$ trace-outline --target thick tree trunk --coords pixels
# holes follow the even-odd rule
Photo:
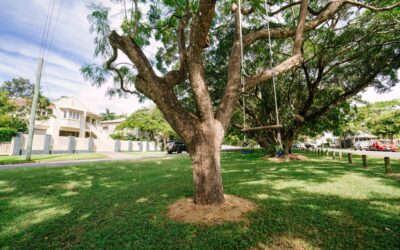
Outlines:
[[[220,154],[224,131],[217,121],[213,123],[203,124],[196,132],[197,136],[193,140],[189,146],[189,151],[192,161],[194,188],[194,202],[198,204],[222,204],[224,201],[224,195],[221,175]]]
[[[195,154],[191,155],[192,161],[193,172],[194,186],[195,187],[194,194],[194,202],[198,204],[222,204],[224,201],[224,197],[222,181],[221,174],[220,155],[220,151],[210,152],[209,145],[203,145],[197,146],[197,150]]]

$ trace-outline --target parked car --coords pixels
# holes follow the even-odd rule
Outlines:
[[[182,153],[184,151],[188,152],[187,151],[187,147],[186,144],[180,141],[171,140],[167,142],[167,150],[168,154],[172,154],[173,152]]]
[[[375,151],[390,151],[394,152],[398,149],[397,148],[394,144],[389,144],[391,143],[384,144],[380,142],[373,142],[369,147],[370,150]]]
[[[305,147],[308,148],[317,148],[318,146],[316,142],[307,142],[306,144],[305,142]]]
[[[292,146],[292,148],[297,149],[305,149],[306,147],[304,143],[294,143]]]
[[[357,141],[354,145],[354,147],[353,145],[354,150],[370,150],[370,146],[371,142],[369,141]]]

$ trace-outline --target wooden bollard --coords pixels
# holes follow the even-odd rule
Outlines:
[[[351,164],[352,164],[352,154],[350,153],[348,153],[348,163]]]
[[[384,157],[385,168],[385,172],[386,174],[390,174],[393,173],[391,166],[390,159],[390,157]]]
[[[363,167],[365,168],[369,167],[367,165],[367,156],[366,155],[362,155],[362,159]]]
[[[335,160],[336,156],[336,152],[334,150],[332,153],[332,159]]]
[[[342,152],[339,152],[339,161],[342,161]]]

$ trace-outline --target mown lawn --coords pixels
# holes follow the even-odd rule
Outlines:
[[[64,154],[42,155],[32,155],[32,159],[29,161],[25,160],[25,156],[0,156],[0,165],[11,164],[15,164],[31,162],[43,162],[58,161],[77,160],[94,159],[107,158],[107,156],[103,154],[99,153],[76,153],[74,154]]]
[[[283,249],[290,247],[310,249],[398,249],[400,245],[400,183],[397,179],[383,175],[383,164],[375,165],[370,161],[370,168],[366,170],[359,167],[333,161],[320,156],[307,161],[284,163],[274,163],[261,160],[261,152],[252,154],[222,153],[223,177],[225,192],[252,200],[258,205],[258,210],[248,215],[248,222],[208,226],[201,226],[178,223],[166,217],[167,206],[177,200],[192,195],[191,165],[188,157],[178,157],[170,159],[144,160],[136,162],[100,163],[69,167],[55,168],[5,170],[0,172],[0,248],[7,249],[81,248],[100,249],[249,249],[259,246],[277,246]],[[394,170],[400,172],[400,161],[392,161]]]

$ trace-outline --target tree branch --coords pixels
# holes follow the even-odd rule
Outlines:
[[[400,2],[390,5],[383,7],[377,7],[370,5],[362,3],[358,1],[350,0],[345,0],[345,3],[348,4],[362,8],[364,8],[368,9],[372,11],[384,11],[392,9],[398,7],[400,7]]]
[[[134,90],[130,90],[125,87],[124,80],[123,76],[119,69],[113,65],[118,56],[118,51],[116,47],[112,47],[113,51],[113,53],[111,57],[106,61],[105,66],[106,69],[114,71],[117,75],[119,79],[120,83],[120,89],[126,93],[141,95],[140,94],[140,93]]]
[[[240,27],[239,12],[237,4],[232,4],[232,9],[235,19],[235,31],[234,42],[230,54],[228,65],[228,73],[227,84],[225,88],[224,94],[221,100],[220,104],[216,113],[216,117],[221,123],[225,130],[227,129],[230,119],[236,104],[240,96],[241,82],[241,57],[240,34]]]
[[[187,54],[188,59],[187,61],[190,81],[196,102],[197,110],[202,121],[210,121],[215,118],[212,106],[212,102],[206,82],[204,70],[203,57],[203,49],[206,47],[208,34],[215,14],[215,8],[216,0],[202,0],[200,2],[199,11],[193,17],[190,34],[190,45]]]
[[[112,31],[109,36],[109,40],[110,44],[113,48],[122,50],[135,65],[141,77],[148,81],[158,81],[159,78],[154,71],[149,61],[143,52],[133,39],[128,36],[122,36],[118,35],[116,31]]]
[[[177,28],[177,40],[179,56],[179,69],[177,70],[172,70],[167,73],[163,78],[166,82],[168,85],[173,86],[180,84],[186,79],[187,75],[187,53],[186,42],[185,29],[189,21],[192,17],[193,13],[189,12],[182,17],[180,22]]]
[[[393,63],[398,63],[398,61],[400,57],[400,55],[398,55],[390,61],[387,62],[378,69],[377,69],[372,72],[366,77],[364,81],[357,86],[347,91],[335,98],[328,104],[304,117],[306,121],[312,121],[319,118],[322,115],[331,110],[341,103],[342,102],[352,97],[369,86],[375,79],[385,68]]]
[[[332,0],[321,10],[317,17],[308,22],[304,26],[304,31],[312,30],[321,24],[330,19],[334,17],[334,16],[343,6],[347,4],[364,8],[370,9],[372,11],[383,11],[392,9],[400,6],[400,3],[393,4],[385,7],[380,7],[380,8],[364,4],[357,1],[345,0]],[[268,29],[262,29],[246,35],[243,39],[245,47],[249,46],[258,40],[268,38]],[[292,36],[296,34],[296,29],[278,28],[271,30],[271,38],[276,39],[284,38]]]
[[[292,56],[281,63],[272,69],[266,69],[259,73],[249,77],[245,81],[246,85],[246,90],[251,89],[261,82],[268,80],[272,78],[273,74],[278,75],[282,74],[300,65],[303,59],[301,51],[302,39],[303,34],[305,29],[305,20],[309,11],[307,9],[309,0],[302,0],[297,28],[296,27],[295,33],[295,37],[293,49]]]

